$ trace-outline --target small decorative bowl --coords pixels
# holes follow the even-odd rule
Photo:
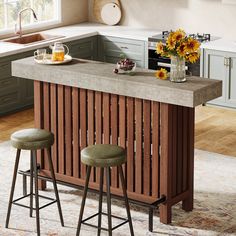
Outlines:
[[[119,71],[119,73],[125,74],[134,73],[136,69],[136,63],[132,64],[133,65],[124,66],[118,63],[117,64],[117,68]]]

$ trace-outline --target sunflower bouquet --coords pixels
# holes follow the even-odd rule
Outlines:
[[[156,44],[156,53],[162,55],[160,56],[169,57],[176,57],[180,60],[185,61],[192,63],[194,63],[199,59],[200,55],[200,42],[197,40],[191,37],[186,35],[186,34],[183,30],[179,29],[180,30],[170,32],[170,33],[166,41],[166,45],[161,42]],[[167,77],[167,71],[164,69],[162,69],[157,71],[156,76],[157,77],[161,79],[166,79]]]

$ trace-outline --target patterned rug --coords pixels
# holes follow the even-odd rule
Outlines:
[[[173,222],[170,226],[159,223],[158,211],[155,212],[154,225],[154,233],[148,232],[148,215],[146,209],[131,205],[131,211],[135,234],[136,236],[169,235],[192,235],[196,236],[227,235],[236,235],[236,158],[221,155],[198,150],[195,150],[195,207],[193,211],[189,213],[184,212],[181,208],[180,204],[173,208]],[[35,218],[29,218],[29,210],[13,206],[10,222],[10,229],[4,228],[10,186],[11,184],[14,160],[15,156],[15,150],[11,148],[9,142],[0,143],[0,236],[28,236],[35,235],[36,229]],[[53,205],[40,211],[41,235],[54,236],[71,236],[75,235],[81,200],[81,191],[58,185],[59,191],[65,223],[66,227],[61,227],[56,205]],[[96,195],[90,194],[86,203],[85,216],[88,216],[96,212],[98,203]],[[121,202],[112,201],[112,214],[126,217],[125,210]],[[23,151],[21,156],[20,169],[28,169],[29,163],[28,152]],[[126,236],[130,235],[128,225],[124,225],[113,233],[114,236]],[[96,230],[86,226],[82,226],[81,236],[91,236],[96,235]],[[18,178],[15,193],[15,197],[21,196],[22,192],[22,178]],[[54,197],[51,184],[49,184],[47,191],[42,194]],[[103,226],[107,226],[106,217],[103,217]],[[106,211],[106,203],[102,208]],[[114,225],[120,223],[114,220]],[[108,235],[104,231],[101,235]],[[95,218],[91,223],[96,223]],[[45,201],[40,201],[41,205]]]

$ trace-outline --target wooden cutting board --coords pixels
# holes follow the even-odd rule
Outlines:
[[[101,11],[103,6],[108,3],[115,3],[119,6],[121,7],[120,1],[118,0],[94,0],[93,3],[93,12],[94,18],[97,22],[104,23],[101,17]]]

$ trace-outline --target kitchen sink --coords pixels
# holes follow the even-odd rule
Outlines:
[[[26,36],[12,38],[10,39],[4,40],[4,42],[12,43],[17,44],[21,44],[26,45],[35,43],[45,41],[51,40],[59,38],[62,38],[66,36],[52,35],[51,35],[40,33],[35,33],[37,34],[24,35]]]

